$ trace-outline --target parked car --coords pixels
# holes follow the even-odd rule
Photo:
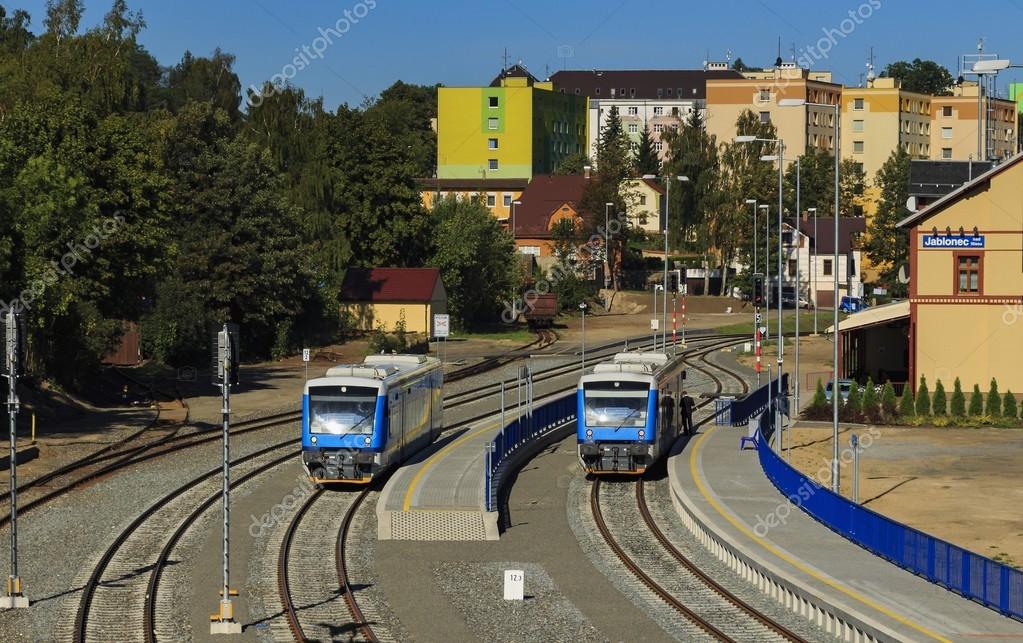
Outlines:
[[[844,402],[848,399],[852,386],[857,386],[861,394],[865,392],[865,387],[859,385],[854,380],[846,379],[839,379],[839,392]],[[828,401],[832,400],[833,381],[830,381],[825,384],[825,396]]]
[[[866,301],[859,297],[843,296],[839,306],[839,311],[847,313],[854,313],[862,311],[869,307]]]

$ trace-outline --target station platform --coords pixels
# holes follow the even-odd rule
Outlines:
[[[954,641],[1000,640],[1023,640],[1023,624],[912,574],[868,552],[814,520],[780,494],[762,471],[755,448],[739,451],[739,442],[746,429],[710,425],[670,459],[668,468],[675,505],[684,523],[707,547],[742,576],[841,640]]]

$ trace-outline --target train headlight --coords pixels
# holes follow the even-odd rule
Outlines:
[[[641,428],[638,432],[638,437],[641,438],[641,439],[645,437],[645,431],[642,429]]]
[[[364,443],[366,446],[370,446],[371,444],[371,437],[366,437],[364,441]]]
[[[585,434],[587,438],[592,438],[593,434],[593,430],[591,429],[586,429],[586,430]]]
[[[310,439],[310,440],[312,444],[316,444],[317,442],[317,438],[316,436],[312,436]]]

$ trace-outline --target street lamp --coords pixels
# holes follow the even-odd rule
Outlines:
[[[817,245],[818,241],[817,222],[817,207],[812,207],[807,210],[813,213],[814,226],[813,249],[813,253],[811,254],[812,264],[813,295],[814,317],[814,334],[815,338],[818,334],[817,304],[818,300],[817,259]]]
[[[769,287],[769,233],[770,225],[769,206],[765,204],[760,204],[757,209],[764,211],[765,221],[765,269],[763,275],[763,284],[762,293],[765,299],[765,321],[764,326],[769,334],[770,318]]]
[[[760,307],[759,303],[756,299],[756,284],[758,279],[757,240],[758,218],[758,207],[756,199],[746,199],[745,203],[753,206],[752,210],[753,214],[753,230],[754,234],[753,243],[752,272],[751,291],[755,312],[753,326],[754,349],[757,356],[756,374],[758,388],[760,384],[760,365],[759,358],[760,354],[759,337]]]
[[[663,300],[664,308],[663,312],[662,343],[666,354],[667,302],[668,280],[668,254],[669,238],[670,186],[673,179],[682,182],[690,182],[688,176],[681,175],[664,177],[666,185],[664,230],[665,240],[664,251]],[[642,178],[650,180],[658,178],[654,175],[646,174]]]
[[[582,315],[582,323],[581,330],[582,334],[581,353],[581,372],[585,371],[586,352],[585,333],[585,317],[587,306],[586,302],[581,302],[579,305]]]
[[[657,305],[657,292],[659,289],[663,290],[663,286],[660,284],[653,284],[652,289],[653,311],[651,323],[651,326],[653,334],[653,346],[652,350],[657,351],[657,330],[656,326],[657,322],[657,313],[656,309]]]
[[[831,465],[832,479],[832,492],[840,494],[839,427],[838,415],[839,411],[839,396],[834,392],[838,390],[839,372],[839,350],[838,346],[839,336],[839,291],[838,274],[839,252],[840,187],[839,183],[840,161],[840,103],[836,97],[834,104],[808,102],[804,99],[782,99],[778,101],[779,107],[797,107],[801,106],[834,108],[834,209],[833,214],[834,222],[833,305],[834,313],[833,320],[835,335],[833,339],[832,404],[833,426],[833,456]]]

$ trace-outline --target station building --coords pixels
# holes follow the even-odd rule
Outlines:
[[[354,329],[368,332],[381,329],[387,332],[394,331],[400,322],[404,321],[407,332],[434,336],[433,315],[447,313],[447,296],[438,268],[380,268],[366,269],[352,268],[347,271],[341,287],[340,298],[341,314],[349,318]]]

